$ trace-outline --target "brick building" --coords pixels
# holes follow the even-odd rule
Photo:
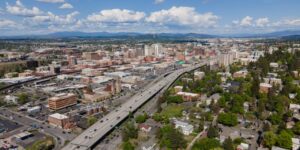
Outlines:
[[[77,104],[77,96],[75,94],[71,93],[60,93],[62,94],[57,94],[56,96],[49,98],[48,102],[49,108],[49,109],[53,110],[57,110],[62,109],[66,107],[71,106]]]

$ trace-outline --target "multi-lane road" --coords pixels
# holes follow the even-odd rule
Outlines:
[[[105,116],[74,139],[62,149],[64,150],[87,150],[92,149],[95,144],[112,130],[125,119],[127,118],[130,112],[134,112],[138,109],[150,99],[159,92],[167,86],[174,82],[179,76],[186,72],[189,72],[205,65],[206,65],[206,62],[196,64],[190,67],[174,71],[156,83],[152,86],[138,93],[126,102]]]

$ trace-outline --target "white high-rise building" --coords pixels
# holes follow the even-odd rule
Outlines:
[[[144,50],[144,55],[147,56],[151,56],[162,57],[164,54],[164,50],[162,49],[164,49],[162,45],[160,44],[152,44],[151,46],[147,45],[145,45]]]
[[[235,53],[223,53],[218,56],[219,57],[218,62],[219,66],[222,66],[227,67],[233,63],[234,61]]]

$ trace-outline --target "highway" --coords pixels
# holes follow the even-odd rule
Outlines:
[[[166,87],[171,85],[178,77],[184,73],[189,72],[205,65],[206,65],[206,62],[203,62],[187,68],[177,70],[167,76],[166,77],[147,89],[140,92],[135,95],[129,100],[117,108],[113,111],[112,111],[83,132],[64,147],[63,150],[87,150],[92,149],[94,145],[108,133],[116,127],[116,126],[129,116],[129,112],[133,112],[140,108],[140,107],[160,91]]]

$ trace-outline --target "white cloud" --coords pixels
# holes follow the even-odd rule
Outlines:
[[[36,0],[40,2],[51,3],[64,3],[66,1],[62,0]]]
[[[22,4],[20,0],[17,0],[15,5],[13,6],[12,6],[7,3],[6,6],[6,11],[11,14],[21,16],[31,17],[35,16],[40,15],[44,12],[42,11],[38,8],[37,7],[27,8]]]
[[[153,3],[158,4],[162,3],[166,0],[155,0],[155,2]]]
[[[256,21],[256,26],[260,27],[264,27],[268,25],[270,21],[268,21],[270,20],[266,17],[262,18],[258,18]]]
[[[14,27],[16,24],[14,21],[5,19],[0,19],[0,29],[5,28],[7,28]]]
[[[253,18],[249,16],[247,16],[241,20],[240,23],[241,26],[252,26],[252,24]]]
[[[72,5],[68,3],[65,3],[63,4],[58,8],[63,9],[72,9],[74,7]]]
[[[239,25],[239,20],[235,20],[231,22],[234,24],[235,25]]]
[[[59,16],[54,14],[50,12],[47,13],[47,15],[35,16],[30,19],[30,20],[34,22],[32,23],[39,24],[44,24],[42,23],[51,24],[58,24],[63,25],[72,24],[76,22],[78,20],[75,17],[80,13],[77,11],[74,12],[73,12],[69,14],[63,16]]]
[[[294,26],[300,26],[300,19],[291,19],[287,20],[283,21],[283,22],[285,25]]]
[[[295,20],[290,20],[289,19],[288,24],[296,26],[300,26],[300,19],[293,19]]]
[[[1,7],[0,10],[0,14],[4,14],[4,11]]]
[[[145,17],[145,13],[143,12],[134,11],[125,9],[121,10],[122,9],[111,9],[109,10],[103,10],[98,13],[94,13],[94,14],[88,16],[87,19],[88,21],[95,22],[99,22],[114,23],[131,22],[137,22],[141,20]]]
[[[164,25],[164,24],[181,25],[191,26],[200,27],[211,27],[216,25],[219,17],[210,12],[202,14],[196,12],[195,8],[191,7],[173,7],[167,10],[159,10],[161,11],[152,12],[150,16],[146,18],[147,23],[148,22],[157,23]]]

